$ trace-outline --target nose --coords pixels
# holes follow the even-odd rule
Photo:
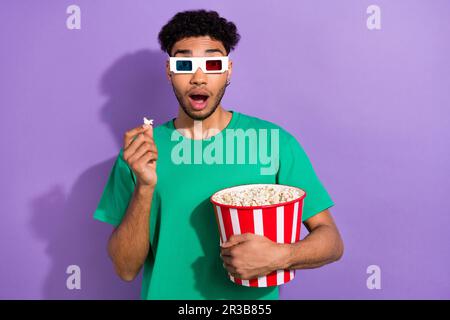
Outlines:
[[[190,82],[192,85],[196,85],[207,84],[207,81],[206,76],[201,69],[199,67],[193,75]]]

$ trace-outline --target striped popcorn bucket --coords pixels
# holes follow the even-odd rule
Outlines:
[[[247,184],[221,190],[215,193],[210,199],[213,205],[220,236],[220,244],[227,241],[231,235],[249,233],[251,233],[264,236],[277,243],[293,243],[300,240],[301,221],[303,205],[303,200],[306,196],[306,192],[301,189],[289,186],[272,184]],[[276,188],[294,188],[300,192],[300,197],[288,202],[270,205],[256,206],[234,206],[219,203],[212,199],[221,192],[240,191],[250,187],[259,187],[261,186],[270,186]],[[291,281],[295,275],[295,270],[276,270],[268,275],[249,280],[245,280],[235,277],[228,273],[230,280],[237,284],[250,287],[264,287],[280,285]]]

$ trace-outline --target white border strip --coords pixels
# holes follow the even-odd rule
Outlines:
[[[233,208],[230,208],[229,211],[230,211],[231,219],[232,224],[233,234],[237,235],[241,234],[240,224],[239,221],[237,209]]]
[[[216,206],[217,213],[219,222],[220,229],[223,240],[225,243],[227,240],[227,238],[226,233],[224,227],[223,219],[221,209],[219,206]],[[219,240],[222,241],[222,239]],[[222,242],[221,243],[222,245]]]
[[[294,207],[294,213],[292,229],[291,239],[291,243],[294,243],[295,241],[296,232],[297,226],[298,212],[299,202],[295,202]]]

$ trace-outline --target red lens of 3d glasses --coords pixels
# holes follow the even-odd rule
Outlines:
[[[216,70],[220,71],[222,68],[222,61],[220,60],[207,60],[206,63],[206,70],[209,71],[216,71]]]

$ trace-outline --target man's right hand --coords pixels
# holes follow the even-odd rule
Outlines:
[[[151,125],[146,127],[142,126],[137,127],[126,132],[124,136],[123,157],[126,162],[133,171],[137,177],[138,183],[142,186],[155,187],[157,181],[156,168],[156,164],[158,156],[157,148],[153,138],[153,128]]]

